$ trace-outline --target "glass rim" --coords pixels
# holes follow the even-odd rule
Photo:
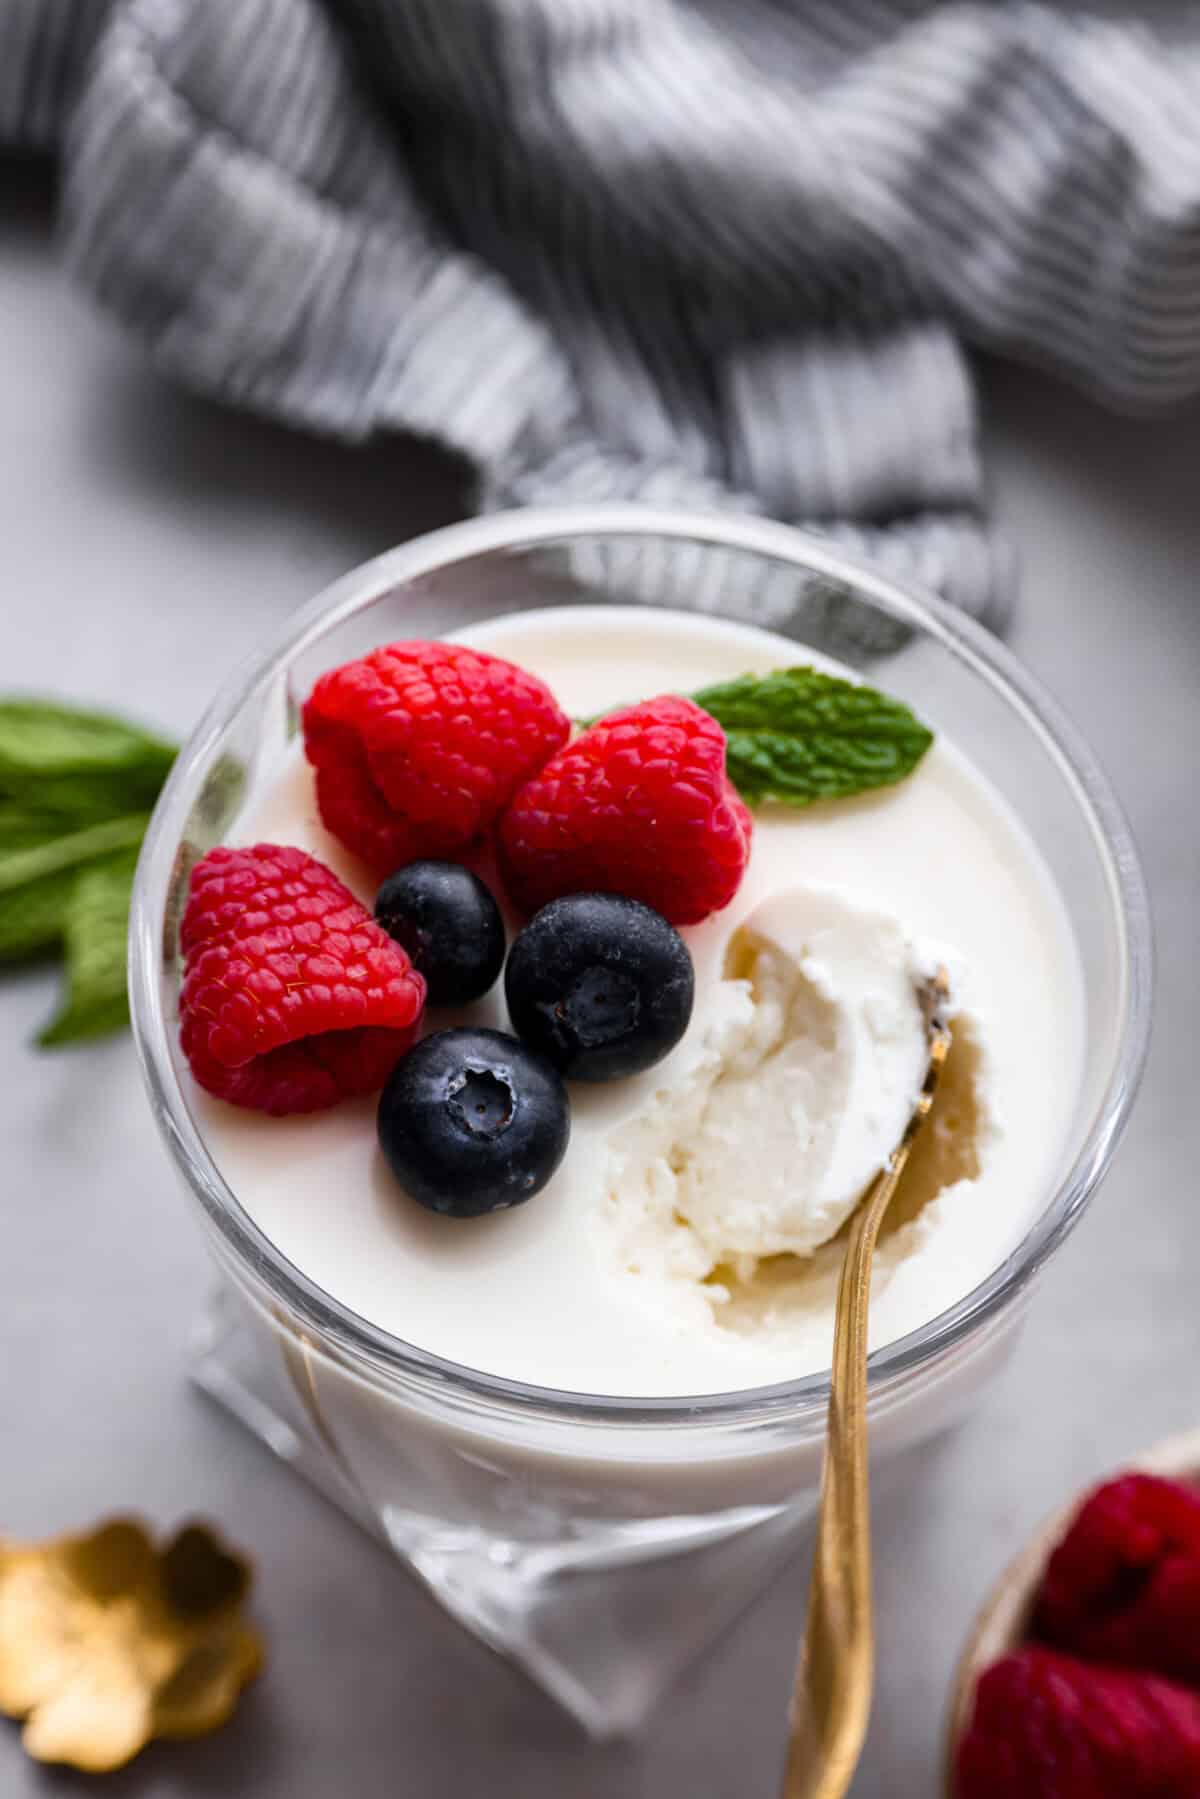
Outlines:
[[[452,524],[408,541],[353,568],[292,614],[285,630],[242,663],[226,681],[181,749],[151,818],[139,861],[130,916],[130,998],[134,1039],[151,1105],[171,1152],[228,1248],[310,1329],[374,1371],[448,1386],[494,1407],[564,1423],[691,1428],[780,1420],[826,1408],[829,1370],[761,1386],[687,1396],[610,1396],[537,1385],[487,1373],[414,1346],[345,1307],[284,1256],[243,1207],[209,1155],[183,1096],[171,1048],[171,1023],[163,1006],[160,964],[168,874],[200,781],[231,719],[320,636],[390,588],[482,554],[590,537],[665,537],[760,555],[843,582],[940,642],[1017,712],[1057,765],[1089,825],[1105,876],[1121,951],[1118,1045],[1082,1145],[1047,1203],[1006,1259],[954,1305],[870,1356],[871,1391],[917,1372],[984,1327],[1013,1301],[1069,1234],[1105,1170],[1123,1132],[1143,1073],[1149,1038],[1154,959],[1149,901],[1133,838],[1121,805],[1093,753],[1054,699],[997,638],[959,610],[822,538],[768,519],[665,510],[630,502],[508,511]]]

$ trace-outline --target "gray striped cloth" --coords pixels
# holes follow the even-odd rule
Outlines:
[[[399,429],[432,436],[471,460],[481,507],[615,498],[754,510],[822,529],[994,621],[1004,604],[1006,562],[987,525],[965,341],[1051,366],[1120,407],[1158,406],[1200,386],[1200,29],[1195,8],[1091,7],[884,0],[0,0],[0,141],[62,152],[65,248],[77,279],[179,378],[239,403],[350,440]]]

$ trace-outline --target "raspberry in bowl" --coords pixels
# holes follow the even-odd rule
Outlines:
[[[958,1669],[951,1707],[946,1777],[947,1799],[1137,1799],[1191,1799],[1200,1789],[1200,1438],[1192,1431],[1163,1443],[1094,1488],[1045,1525],[1000,1580],[984,1607]]]
[[[884,1456],[960,1416],[1010,1341],[1030,1272],[1062,1237],[1103,1169],[1143,1051],[1145,943],[1136,865],[1101,777],[1051,707],[1000,648],[944,611],[782,527],[616,510],[484,520],[405,547],[335,587],[209,716],[165,796],[146,847],[134,931],[134,1006],[149,1086],[183,1175],[204,1210],[225,1282],[214,1344],[200,1372],[408,1560],[454,1613],[524,1665],[597,1733],[636,1723],[674,1671],[772,1576],[811,1513],[819,1471],[839,1228],[898,1134],[922,1052],[915,988],[932,957],[952,962],[958,1019],[940,1126],[930,1131],[876,1271],[873,1445]],[[312,942],[283,987],[298,1034],[268,1049],[340,1071],[343,1033],[414,1030],[421,1041],[378,1044],[377,1092],[344,1092],[319,1111],[237,1104],[190,1066],[176,1034],[193,889],[211,854],[310,857],[355,905],[332,948]],[[381,991],[435,991],[467,920],[495,901],[509,953],[502,977],[482,951],[472,997],[399,1024],[376,1009]],[[371,978],[364,922],[377,912],[406,971]],[[712,615],[717,584],[729,611],[767,615],[783,633]],[[773,726],[782,695],[804,728],[785,743]]]
[[[179,937],[185,972],[180,997],[181,1047],[197,1084],[222,1100],[272,1115],[318,1111],[352,1095],[377,1091],[397,1061],[415,1042],[425,1000],[425,983],[405,953],[324,865],[295,846],[252,845],[244,848],[215,847],[193,871]]]

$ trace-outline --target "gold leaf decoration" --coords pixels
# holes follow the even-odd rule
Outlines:
[[[0,1540],[0,1712],[24,1721],[23,1746],[38,1761],[66,1763],[87,1772],[105,1772],[124,1765],[154,1738],[189,1738],[215,1730],[231,1716],[242,1688],[263,1665],[263,1643],[241,1611],[251,1583],[250,1568],[200,1525],[187,1526],[160,1552],[138,1520],[116,1519],[85,1535],[67,1535],[34,1546]]]

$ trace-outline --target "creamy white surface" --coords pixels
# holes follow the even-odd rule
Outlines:
[[[754,996],[751,1017],[713,1087],[697,1127],[679,1147],[686,1160],[681,1207],[713,1256],[810,1253],[834,1235],[898,1141],[914,1105],[927,1061],[927,1040],[917,989],[932,959],[918,954],[893,919],[848,902],[828,888],[783,888],[748,917],[731,944],[732,960],[748,977],[737,983]]]
[[[851,903],[830,889],[803,886],[780,889],[749,915],[730,940],[723,977],[710,983],[680,1055],[638,1114],[612,1134],[603,1177],[602,1238],[616,1270],[636,1277],[646,1306],[673,1306],[699,1324],[728,1298],[725,1282],[711,1277],[724,1265],[742,1282],[753,1281],[760,1259],[785,1254],[807,1258],[836,1235],[898,1142],[914,1107],[929,1056],[919,986],[947,956],[940,948],[917,951],[892,919]]]
[[[657,1096],[689,1073],[709,1033],[744,1039],[770,1018],[752,1019],[723,975],[733,936],[751,914],[770,954],[757,972],[779,1007],[795,1002],[797,955],[809,966],[803,999],[845,988],[848,959],[808,954],[775,896],[798,887],[827,890],[903,941],[953,945],[973,1078],[979,1168],[958,1171],[920,1215],[888,1236],[877,1259],[872,1325],[876,1344],[906,1333],[958,1299],[1001,1261],[1045,1202],[1077,1091],[1083,1039],[1082,989],[1075,949],[1061,904],[1035,851],[1004,804],[951,746],[939,740],[912,778],[892,790],[804,810],[758,809],[751,870],[726,912],[686,934],[697,968],[697,1014],[685,1041],[657,1068],[634,1080],[573,1090],[573,1138],[565,1165],[545,1192],[520,1210],[462,1223],[429,1216],[398,1192],[375,1145],[372,1101],[356,1102],[310,1119],[270,1120],[194,1096],[211,1150],[233,1190],[282,1252],[344,1304],[398,1336],[461,1363],[545,1385],[626,1395],[679,1394],[755,1386],[826,1365],[839,1246],[769,1264],[752,1280],[753,1257],[824,1236],[899,1110],[907,1086],[896,988],[869,1030],[861,1006],[847,1014],[852,1043],[840,1065],[807,1073],[844,1091],[863,1130],[837,1135],[819,1150],[819,1204],[769,1222],[753,1193],[778,1179],[762,1132],[760,1158],[731,1144],[709,1147],[743,1172],[746,1195],[692,1182],[691,1226],[711,1261],[719,1249],[741,1258],[733,1291],[696,1292],[696,1266],[681,1282],[678,1267],[634,1274],[603,1212],[613,1149],[638,1157],[636,1138],[658,1109]],[[796,647],[769,635],[707,619],[642,610],[574,608],[509,617],[463,635],[537,671],[575,715],[667,689],[687,690],[744,670],[762,671],[797,660]],[[329,863],[369,903],[373,881],[319,825],[307,770],[298,756],[251,801],[233,839],[296,842]],[[504,1022],[497,997],[471,1015]]]

